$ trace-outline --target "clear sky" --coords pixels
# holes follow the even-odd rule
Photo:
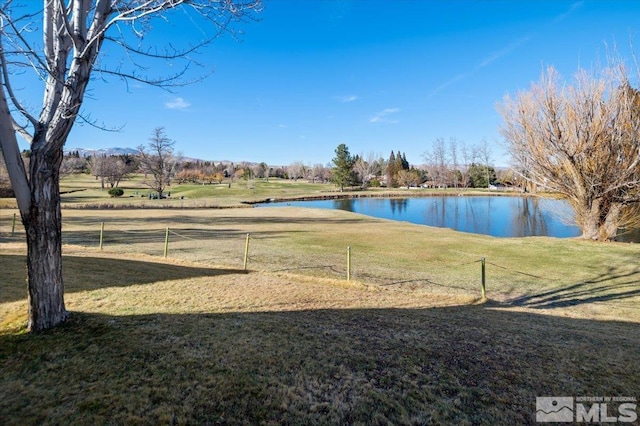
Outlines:
[[[271,165],[287,165],[295,161],[311,164],[331,162],[337,144],[345,143],[353,154],[376,152],[387,159],[391,150],[404,151],[411,165],[424,163],[423,154],[436,138],[454,137],[471,145],[486,139],[492,147],[496,166],[509,163],[500,146],[500,118],[495,107],[505,94],[528,88],[546,66],[553,65],[567,78],[580,67],[590,68],[606,59],[607,48],[617,44],[619,52],[631,63],[629,39],[640,45],[640,1],[593,0],[571,1],[553,0],[456,1],[400,0],[266,0],[259,21],[237,27],[244,32],[239,42],[225,36],[203,51],[198,60],[216,68],[214,73],[204,81],[168,92],[156,88],[122,84],[121,80],[94,81],[84,109],[94,119],[112,127],[124,126],[119,133],[104,132],[87,125],[76,125],[67,142],[66,148],[134,147],[146,143],[154,127],[164,126],[182,155],[210,160],[265,162]],[[189,41],[193,33],[191,21],[173,16],[169,26],[160,26],[151,36],[160,43]]]

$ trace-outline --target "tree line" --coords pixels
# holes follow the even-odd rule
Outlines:
[[[237,163],[184,159],[174,153],[175,141],[169,139],[163,126],[154,129],[147,145],[138,145],[138,154],[100,155],[81,157],[77,151],[68,152],[62,162],[60,172],[62,176],[80,173],[91,174],[101,182],[101,188],[117,188],[121,181],[128,179],[135,174],[145,174],[144,182],[161,196],[167,187],[173,183],[220,184],[225,180],[282,178],[295,180],[304,179],[313,183],[334,183],[341,188],[358,186],[364,189],[368,187],[384,187],[393,188],[422,186],[436,188],[486,188],[496,183],[499,177],[491,163],[491,153],[486,143],[469,147],[452,137],[447,145],[442,137],[433,142],[432,150],[424,153],[425,163],[419,166],[411,165],[404,152],[392,150],[387,160],[374,152],[352,156],[346,144],[340,144],[335,151],[336,156],[329,165],[319,164],[307,165],[300,161],[296,161],[287,166],[269,166],[266,162],[255,163],[243,162]],[[503,172],[501,177],[506,184],[513,185],[515,176]],[[29,151],[23,153],[28,161]]]
[[[387,160],[371,152],[367,155],[352,155],[345,144],[340,144],[335,150],[335,156],[332,161],[333,166],[331,180],[342,190],[346,187],[359,185],[363,188],[384,186],[390,188],[421,186],[435,188],[487,188],[497,183],[500,178],[503,183],[511,186],[521,184],[514,175],[505,171],[499,175],[491,164],[492,160],[490,148],[486,142],[468,147],[454,138],[450,139],[448,144],[440,137],[433,144],[431,150],[424,153],[425,164],[418,166],[411,165],[403,152],[392,150]]]

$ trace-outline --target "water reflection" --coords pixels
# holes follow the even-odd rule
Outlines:
[[[567,202],[560,200],[552,200],[533,197],[503,196],[435,196],[420,198],[379,198],[305,201],[288,203],[296,206],[339,209],[363,214],[371,216],[432,226],[450,228],[465,232],[484,234],[500,237],[548,236],[561,237],[572,237],[580,235],[580,229],[569,219],[571,210]],[[266,206],[276,206],[284,203],[273,203]]]
[[[394,216],[396,214],[401,215],[406,211],[409,201],[408,199],[402,199],[390,198],[389,201],[391,212]]]
[[[355,199],[336,199],[338,200],[333,200],[334,206],[333,208],[336,209],[354,212],[354,203]]]
[[[436,197],[427,203],[423,215],[422,223],[432,226],[451,228],[462,231],[504,237],[545,236],[567,237],[580,235],[577,227],[571,223],[563,224],[562,217],[567,215],[567,207],[564,202],[556,200],[548,200],[530,197],[444,197]]]
[[[518,206],[517,210],[521,213],[514,217],[514,226],[513,233],[520,236],[533,235],[548,235],[548,228],[541,205],[540,199],[536,198],[516,198]]]

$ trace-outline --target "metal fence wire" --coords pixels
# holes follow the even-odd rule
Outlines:
[[[343,250],[320,250],[312,255],[298,252],[295,248],[273,250],[273,245],[279,243],[280,235],[259,232],[251,234],[236,228],[216,229],[194,226],[127,228],[121,223],[112,224],[103,222],[98,224],[88,221],[62,231],[62,244],[86,247],[122,254],[143,254],[153,256],[162,256],[220,267],[279,273],[290,273],[325,278],[353,280],[385,288],[420,290],[436,293],[487,297],[516,305],[544,307],[587,301],[617,308],[639,309],[640,287],[640,269],[629,272],[626,281],[619,284],[603,279],[602,283],[595,280],[578,283],[565,282],[562,277],[542,276],[539,271],[524,271],[506,266],[497,261],[480,258],[461,258],[459,262],[436,262],[401,268],[346,245]],[[25,242],[25,234],[22,225],[11,216],[4,216],[0,222],[0,242]],[[540,281],[548,285],[535,292],[529,291]],[[611,294],[610,290],[619,288],[623,292]]]

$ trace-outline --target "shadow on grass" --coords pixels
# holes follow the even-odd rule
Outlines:
[[[242,243],[246,240],[247,231],[230,229],[214,230],[187,228],[169,228],[169,240],[170,248],[176,243],[182,243],[192,246],[194,250],[201,250],[200,242],[206,242],[212,244],[219,242],[237,242]],[[157,228],[155,229],[130,231],[105,229],[103,236],[103,246],[107,248],[112,245],[123,244],[155,244],[157,248],[157,253],[161,254],[164,248],[166,229]],[[99,230],[95,232],[89,231],[64,231],[62,235],[62,243],[91,247],[100,247],[100,234]],[[284,237],[284,231],[258,231],[250,234],[252,240],[261,239],[266,239],[273,241]],[[292,235],[304,231],[289,230],[285,234]],[[138,251],[144,253],[144,249]]]
[[[110,243],[140,244],[151,243],[164,243],[166,228],[154,228],[156,229],[124,230],[105,229],[103,235],[103,243],[108,245]],[[169,241],[177,241],[181,239],[192,240],[215,240],[241,238],[247,234],[239,230],[231,229],[214,230],[192,229],[187,228],[172,230],[170,229]],[[95,232],[89,231],[64,231],[62,235],[63,244],[90,245],[99,245],[100,233],[99,227]]]
[[[122,287],[152,283],[160,281],[178,280],[199,277],[213,277],[228,274],[245,274],[245,270],[206,268],[177,265],[168,263],[159,263],[144,261],[110,258],[69,256],[63,255],[63,276],[66,293],[81,291],[88,291],[111,287]],[[0,302],[9,302],[26,299],[26,257],[19,255],[0,255],[0,263],[3,267],[4,276],[0,284]]]
[[[128,217],[124,215],[121,217],[109,217],[104,220],[105,226],[122,225],[134,223],[152,223],[157,227],[159,223],[167,223],[184,224],[208,226],[224,226],[229,225],[238,226],[239,223],[249,225],[271,225],[280,224],[284,225],[307,224],[317,224],[330,223],[334,224],[373,223],[379,222],[378,219],[361,216],[353,217],[334,217],[326,218],[279,216],[248,216],[239,218],[238,216],[223,216],[213,215],[209,217],[177,214],[166,217],[159,217],[152,212],[144,217]],[[101,219],[97,217],[90,219],[79,217],[64,217],[63,213],[63,223],[71,225],[92,226],[99,230]],[[198,210],[203,211],[208,210],[204,208]],[[131,209],[135,212],[141,209]],[[267,211],[268,209],[259,210],[257,211]],[[175,209],[176,213],[181,209]]]
[[[0,423],[7,424],[78,423],[288,424],[535,424],[535,396],[639,396],[640,383],[632,372],[640,361],[638,324],[569,319],[493,309],[484,305],[429,309],[367,309],[240,313],[164,314],[116,316],[75,312],[65,325],[45,333],[0,335]]]
[[[605,302],[628,299],[640,296],[640,268],[636,267],[631,270],[624,270],[609,266],[606,271],[593,278],[583,282],[538,293],[529,294],[510,300],[509,304],[516,306],[522,306],[545,309],[566,307],[599,302]]]

